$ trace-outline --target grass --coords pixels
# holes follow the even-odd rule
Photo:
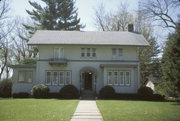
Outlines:
[[[98,107],[99,108],[104,120],[105,121],[180,121],[180,104],[179,104],[175,102],[159,102],[141,101],[127,101],[103,100],[99,100],[95,103],[97,103]]]
[[[49,99],[0,99],[0,121],[69,121],[74,112],[76,107],[78,103],[78,100],[67,100]]]

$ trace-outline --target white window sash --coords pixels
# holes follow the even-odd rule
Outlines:
[[[65,74],[64,71],[59,71],[59,85],[64,85],[64,83],[65,77],[64,79]],[[61,75],[62,77],[62,84],[61,81]],[[61,74],[62,72],[62,76]]]
[[[47,71],[46,74],[46,85],[51,85],[52,81],[52,72],[51,71]],[[50,78],[49,79],[50,79],[48,84],[48,74],[49,72],[50,74]]]
[[[130,84],[130,71],[125,71],[125,85],[129,86]],[[128,78],[126,74],[128,73]],[[127,82],[127,80],[128,80],[128,81]]]
[[[58,85],[58,80],[59,82],[58,75],[58,71],[54,71],[51,73],[52,77],[52,85]],[[56,72],[56,76],[55,78],[55,74]]]
[[[122,48],[118,48],[118,56],[122,56],[123,54],[123,49]]]
[[[119,85],[123,86],[124,84],[124,71],[119,71]],[[121,74],[122,72],[122,76]],[[122,82],[122,83],[121,84],[121,82]]]
[[[114,76],[113,80],[114,78],[114,85],[118,85],[118,71],[114,71],[113,78]],[[114,74],[117,73],[117,75]],[[116,76],[116,77],[115,78],[115,76]]]
[[[113,85],[113,80],[112,82],[113,76],[113,71],[108,71],[108,75],[107,74],[108,78],[107,76],[108,84],[109,85]],[[109,74],[109,73],[111,73],[111,77]]]
[[[65,84],[67,85],[71,84],[71,71],[65,71]],[[69,76],[68,74],[69,72]]]

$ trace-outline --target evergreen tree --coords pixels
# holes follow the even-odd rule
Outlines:
[[[157,43],[155,38],[151,35],[151,31],[149,28],[149,31],[146,27],[142,27],[144,28],[141,28],[141,32],[147,41],[149,42],[150,46],[148,47],[143,47],[139,48],[139,54],[140,70],[140,75],[141,75],[140,79],[141,85],[145,85],[147,83],[148,79],[148,78],[150,75],[157,76],[161,73],[159,73],[159,68],[157,63],[159,63],[157,56],[159,53],[160,52],[159,47]]]
[[[180,23],[177,27],[176,32],[172,34],[169,35],[168,40],[164,49],[163,57],[162,62],[162,66],[163,78],[166,83],[166,88],[167,86],[169,90],[168,95],[171,96],[176,96],[180,95]]]
[[[29,1],[30,5],[33,6],[34,9],[32,11],[26,10],[27,12],[36,23],[36,26],[34,27],[26,25],[24,26],[28,29],[33,31],[30,31],[33,33],[38,27],[38,29],[53,30],[81,30],[79,29],[84,27],[80,24],[80,18],[79,20],[77,10],[74,6],[75,2],[74,0],[43,0],[41,1],[45,3],[45,7],[43,7],[36,2],[33,2]]]

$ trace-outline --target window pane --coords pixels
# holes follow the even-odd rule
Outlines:
[[[92,56],[95,57],[96,57],[96,48],[92,48]]]
[[[51,72],[47,72],[46,79],[46,84],[51,84]]]
[[[110,72],[112,71],[108,72],[108,84],[111,85],[113,84],[112,79],[112,72]]]
[[[59,58],[59,48],[54,48],[54,58]]]
[[[130,84],[130,72],[125,72],[125,84],[128,85]]]
[[[114,84],[117,85],[118,85],[118,72],[116,70],[114,73]]]
[[[65,72],[61,71],[59,73],[59,83],[60,85],[64,85],[64,73]]]
[[[87,57],[90,57],[90,48],[87,48]]]
[[[52,84],[54,85],[58,85],[58,72],[53,72],[53,77]]]
[[[85,48],[81,48],[81,57],[84,57],[85,55]]]
[[[21,71],[19,71],[19,80],[17,81],[21,82],[25,82],[25,72]]]
[[[26,75],[26,80],[24,81],[31,83],[32,81],[33,76],[33,72],[29,71],[29,73],[27,70]]]
[[[59,51],[60,55],[60,58],[64,58],[64,49],[63,48],[59,48],[60,53]]]
[[[112,55],[116,55],[116,48],[112,48]]]
[[[118,51],[119,56],[122,56],[123,53],[122,50],[123,52],[122,48],[119,48]]]
[[[124,84],[124,81],[123,78],[124,80],[123,75],[124,75],[122,71],[120,71],[119,74],[119,84],[122,85]]]
[[[66,71],[65,77],[66,81],[66,85],[71,84],[71,72],[70,71]]]

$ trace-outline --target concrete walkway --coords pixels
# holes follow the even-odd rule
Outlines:
[[[94,100],[81,100],[78,105],[75,112],[70,121],[103,121],[103,119],[100,113],[98,107],[97,109],[96,101]]]

